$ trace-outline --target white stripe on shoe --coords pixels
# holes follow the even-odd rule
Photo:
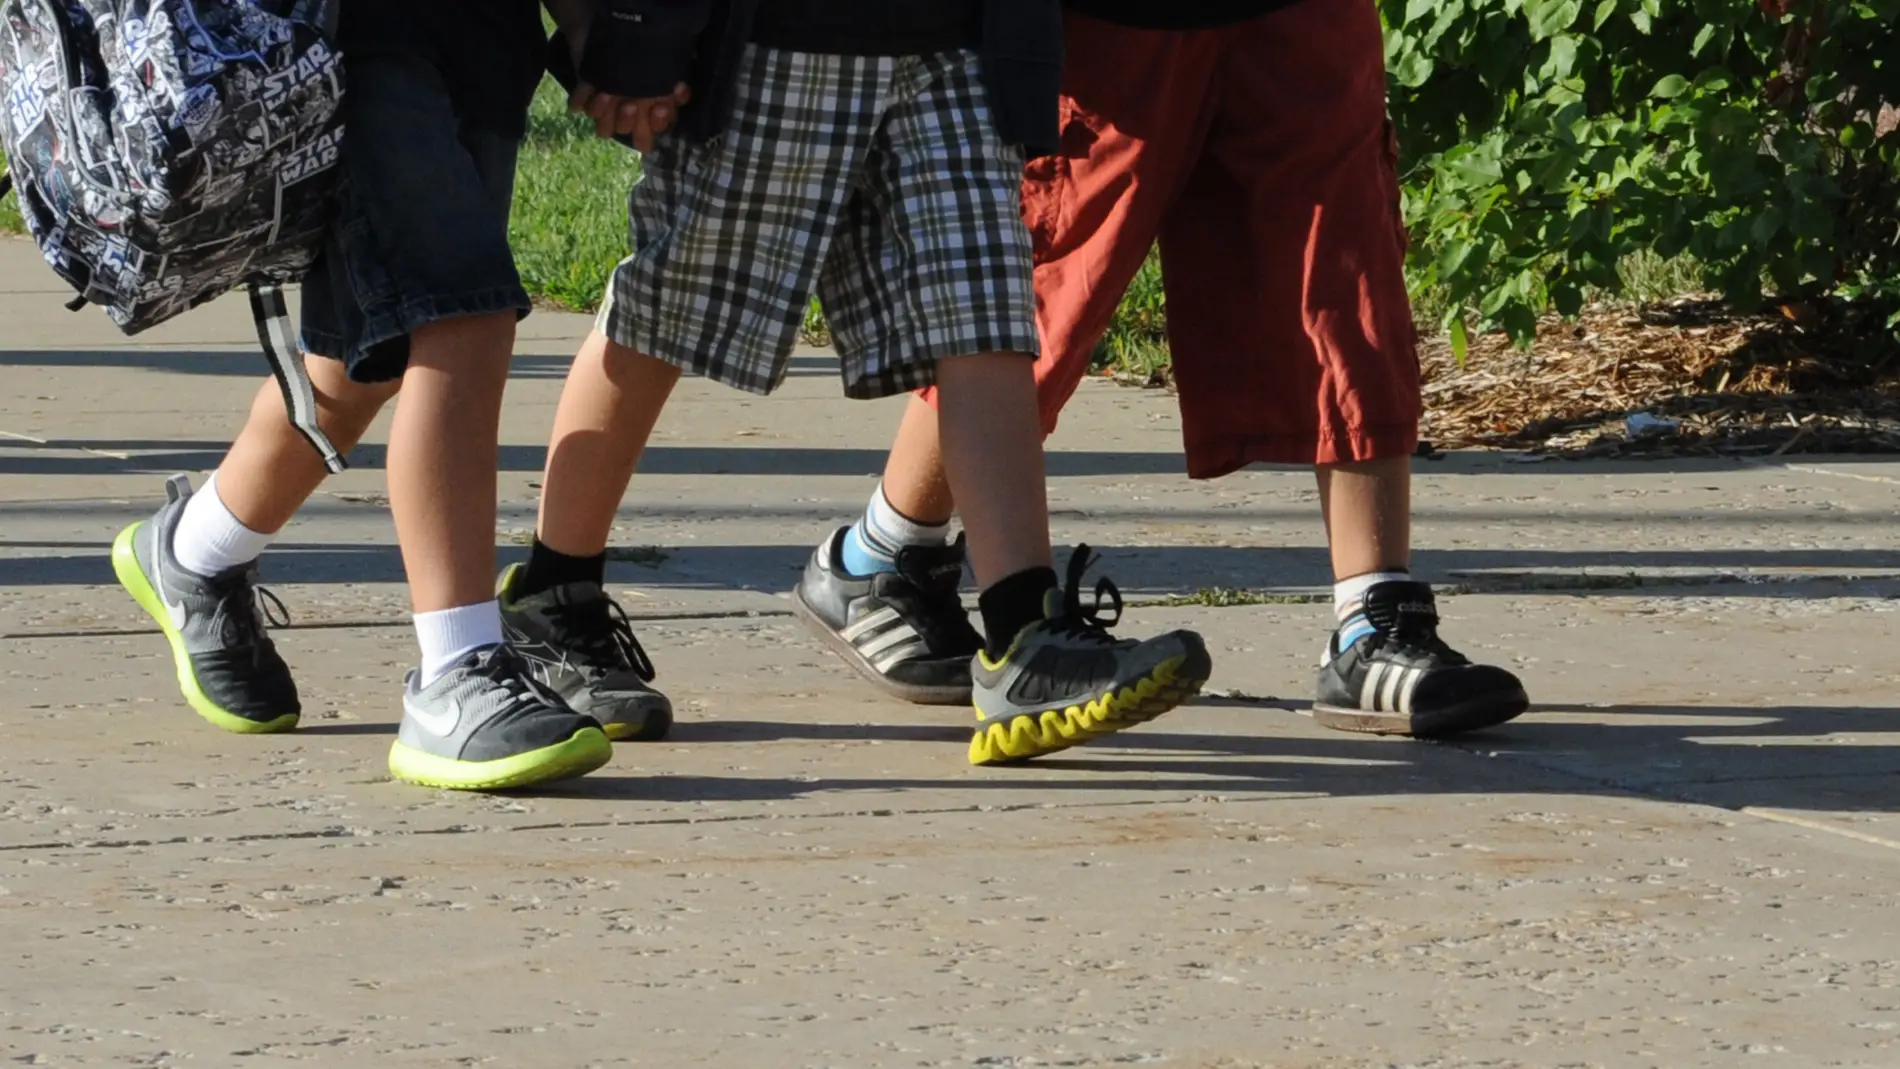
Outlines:
[[[1363,710],[1377,711],[1380,682],[1388,666],[1385,662],[1375,661],[1370,665],[1359,696],[1359,705]]]
[[[902,619],[896,609],[887,606],[878,609],[857,622],[849,624],[840,631],[842,637],[855,645],[861,636],[871,632],[879,631],[892,622]]]
[[[1410,716],[1412,697],[1425,672],[1424,668],[1399,666],[1376,660],[1369,667],[1359,695],[1360,709],[1372,712],[1395,712]]]
[[[1403,667],[1390,670],[1383,674],[1379,697],[1380,703],[1376,710],[1383,712],[1396,711],[1398,693],[1412,670]]]
[[[1412,714],[1413,695],[1425,674],[1425,669],[1414,667],[1407,670],[1405,682],[1399,693],[1397,707],[1397,711],[1402,714],[1408,716]]]
[[[865,658],[873,658],[894,646],[914,641],[920,637],[912,627],[900,621],[896,625],[881,633],[853,643]]]
[[[893,668],[902,663],[921,657],[927,653],[927,648],[921,639],[913,636],[910,640],[889,650],[874,658],[866,655],[880,674],[888,675]]]

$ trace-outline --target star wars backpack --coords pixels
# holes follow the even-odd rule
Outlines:
[[[70,306],[99,305],[128,336],[136,334],[240,286],[248,286],[261,342],[282,388],[293,421],[336,472],[345,464],[317,425],[314,397],[280,287],[299,278],[319,249],[332,213],[341,144],[342,66],[331,45],[337,0],[0,0],[0,134],[21,213],[46,262],[80,294]],[[10,175],[0,173],[0,197]]]

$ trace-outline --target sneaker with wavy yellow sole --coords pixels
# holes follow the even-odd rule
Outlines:
[[[1201,689],[1211,673],[1211,658],[1199,633],[1180,629],[1146,640],[1116,639],[1109,630],[1121,620],[1122,600],[1112,581],[1099,580],[1093,606],[1081,605],[1079,583],[1091,560],[1084,545],[1071,557],[1065,589],[1047,595],[1044,620],[1024,628],[999,660],[979,652],[972,661],[973,698],[978,724],[968,755],[974,765],[1005,764],[1049,754],[1150,721],[1186,701]]]

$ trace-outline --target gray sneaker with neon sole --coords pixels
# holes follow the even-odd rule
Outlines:
[[[396,779],[420,785],[461,790],[494,790],[532,786],[581,776],[608,763],[613,747],[596,721],[571,709],[562,699],[535,680],[520,657],[505,644],[473,650],[427,687],[419,686],[418,674],[412,671],[406,680],[401,725],[389,755],[389,770]]]
[[[291,673],[267,632],[267,625],[286,626],[289,620],[281,602],[258,583],[254,561],[211,576],[198,575],[180,565],[172,549],[176,530],[193,491],[188,478],[180,473],[167,480],[167,502],[149,519],[123,529],[114,541],[111,557],[115,573],[123,587],[159,626],[170,648],[180,689],[188,705],[208,721],[225,730],[245,734],[293,731],[300,719],[301,705]]]

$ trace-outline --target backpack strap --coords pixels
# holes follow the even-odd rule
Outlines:
[[[281,287],[274,283],[257,282],[249,287],[251,305],[261,344],[282,392],[291,423],[321,455],[328,470],[333,474],[347,470],[347,462],[319,426],[314,389],[290,320]]]
[[[291,423],[304,436],[323,458],[326,468],[333,474],[347,470],[347,462],[319,425],[314,389],[291,323],[281,287],[274,283],[257,282],[250,285],[250,302],[260,342],[282,392]],[[14,187],[10,169],[0,168],[0,197],[4,197]],[[76,311],[86,306],[87,298],[82,294],[66,306]]]

